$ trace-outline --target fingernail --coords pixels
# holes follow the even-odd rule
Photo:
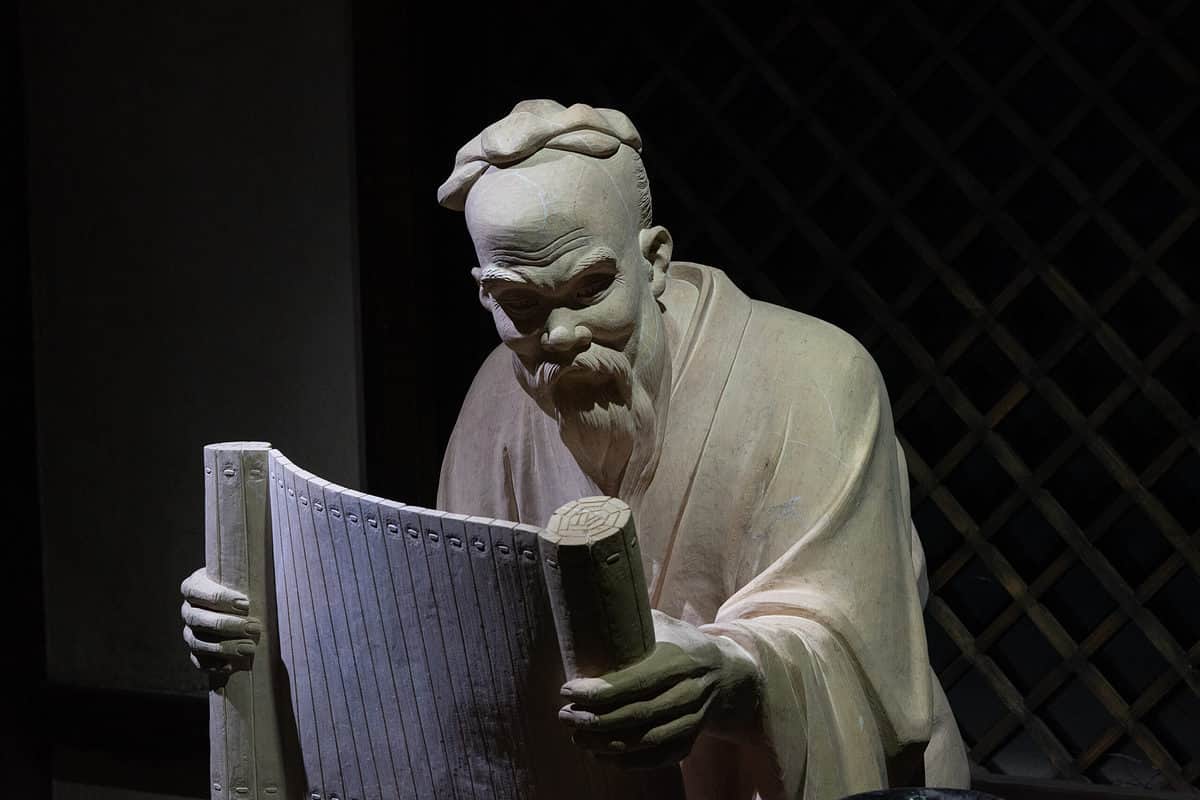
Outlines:
[[[250,606],[248,599],[239,598],[239,599],[234,600],[234,606],[238,609],[242,611],[248,611]]]
[[[262,631],[262,627],[260,623],[256,622],[247,622],[244,626],[245,634],[251,636],[258,636]]]
[[[585,725],[591,724],[595,723],[598,718],[597,714],[575,708],[572,704],[560,709],[558,713],[559,718],[566,721],[570,721]]]
[[[255,654],[255,645],[248,643],[237,645],[236,651],[238,655],[245,656],[250,656]]]

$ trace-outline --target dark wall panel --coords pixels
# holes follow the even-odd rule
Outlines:
[[[22,10],[28,109],[30,218],[49,676],[51,681],[127,689],[198,690],[204,682],[188,663],[180,637],[178,583],[203,561],[202,444],[240,438],[270,439],[299,463],[354,486],[360,482],[360,425],[353,222],[348,20],[340,3],[194,4],[51,2],[26,3]]]

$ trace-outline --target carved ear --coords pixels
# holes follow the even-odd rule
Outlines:
[[[639,233],[639,244],[643,257],[649,265],[649,278],[653,297],[659,297],[665,289],[666,273],[670,264],[673,247],[672,237],[664,226],[654,226],[649,228],[642,229]]]

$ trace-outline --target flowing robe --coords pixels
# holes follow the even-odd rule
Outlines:
[[[645,495],[632,499],[653,605],[661,611],[741,643],[765,677],[762,709],[754,732],[735,741],[703,734],[682,766],[689,800],[755,797],[820,800],[920,779],[923,759],[927,785],[964,787],[969,782],[965,752],[941,688],[929,665],[923,622],[924,559],[910,519],[907,476],[883,381],[873,360],[857,341],[832,325],[803,314],[747,298],[719,269],[673,262],[669,278],[693,283],[699,300],[673,357],[671,394],[663,451]],[[509,352],[501,345],[485,362],[468,393],[443,461],[438,506],[449,511],[506,518],[541,525],[562,502],[600,493],[561,442],[556,424],[516,383]]]

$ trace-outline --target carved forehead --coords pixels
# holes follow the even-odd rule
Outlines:
[[[591,236],[614,242],[636,234],[639,218],[636,198],[631,196],[633,185],[627,174],[628,166],[616,158],[600,159],[557,151],[543,151],[517,165],[504,168],[490,167],[479,179],[468,195],[465,210],[468,227],[482,258],[485,250],[498,244],[506,248],[525,246],[536,249],[574,229],[581,229]]]

